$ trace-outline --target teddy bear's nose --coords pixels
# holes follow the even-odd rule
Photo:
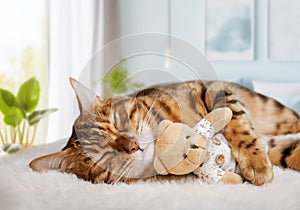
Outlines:
[[[190,147],[192,149],[197,149],[201,148],[201,149],[205,150],[207,149],[203,146],[196,144],[191,144]]]
[[[193,144],[189,146],[191,147],[189,148],[194,149],[198,149],[200,147],[196,144]]]

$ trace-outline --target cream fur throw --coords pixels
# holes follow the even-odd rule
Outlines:
[[[65,145],[67,140],[65,139],[51,144],[45,145],[19,153],[15,155],[0,156],[0,171],[1,175],[0,184],[0,209],[35,209],[39,210],[54,209],[121,209],[268,209],[272,210],[277,209],[287,209],[291,210],[300,208],[300,172],[289,170],[284,170],[274,167],[275,177],[273,182],[263,187],[258,187],[245,183],[241,185],[235,185],[213,184],[209,185],[193,179],[160,183],[151,181],[137,183],[129,185],[121,183],[116,185],[98,184],[93,184],[78,179],[73,175],[64,174],[53,171],[41,174],[31,171],[27,164],[33,159],[39,156],[60,150]]]

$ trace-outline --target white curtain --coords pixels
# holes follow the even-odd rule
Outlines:
[[[50,108],[58,108],[58,112],[49,117],[47,140],[49,142],[70,136],[74,119],[78,114],[74,94],[69,82],[69,77],[74,77],[76,80],[81,75],[85,65],[96,51],[102,48],[104,44],[118,37],[118,21],[117,12],[118,0],[47,0],[48,40],[48,74],[49,82],[48,103]],[[85,85],[90,87],[92,79],[95,75],[100,76],[102,72],[84,72],[84,78],[87,78]]]

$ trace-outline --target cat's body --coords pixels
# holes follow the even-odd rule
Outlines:
[[[75,80],[70,80],[77,94],[81,113],[74,124],[72,136],[63,151],[33,160],[29,165],[37,171],[52,169],[75,174],[80,178],[96,183],[101,182],[114,183],[118,181],[128,182],[157,175],[153,167],[154,143],[156,136],[156,128],[159,122],[164,119],[168,119],[174,122],[182,122],[192,127],[203,117],[212,110],[219,107],[229,107],[233,113],[233,118],[225,128],[223,132],[241,169],[244,178],[254,184],[259,185],[269,182],[273,179],[272,165],[266,152],[260,134],[275,135],[300,132],[300,119],[297,113],[285,107],[276,101],[235,84],[226,82],[218,82],[193,81],[155,86],[128,96],[117,96],[109,99],[93,98],[93,94]],[[291,140],[291,144],[283,144],[274,140],[271,146],[273,150],[271,158],[275,164],[300,170],[300,147],[299,140]]]

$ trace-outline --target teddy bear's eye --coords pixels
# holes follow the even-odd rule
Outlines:
[[[191,138],[192,137],[188,135],[188,136],[185,137],[187,140]]]

